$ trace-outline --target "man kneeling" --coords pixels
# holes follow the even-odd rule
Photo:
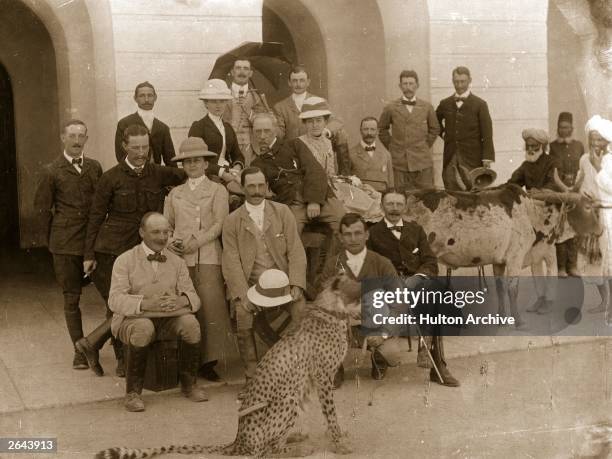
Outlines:
[[[109,297],[109,306],[113,313],[111,328],[113,335],[121,340],[128,348],[127,360],[125,408],[129,411],[144,411],[145,407],[141,398],[147,361],[148,345],[157,339],[180,338],[182,342],[180,356],[179,369],[182,393],[192,401],[199,402],[209,400],[204,391],[196,386],[196,376],[199,364],[201,331],[194,313],[200,308],[200,300],[195,291],[184,260],[166,249],[171,230],[168,220],[159,213],[151,212],[144,215],[141,222],[139,232],[143,242],[118,257],[113,267],[111,286]]]

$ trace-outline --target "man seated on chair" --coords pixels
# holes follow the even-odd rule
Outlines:
[[[160,213],[150,212],[142,217],[139,232],[143,242],[118,257],[113,268],[109,301],[109,306],[113,313],[111,328],[113,335],[122,341],[128,348],[127,359],[125,408],[129,411],[145,411],[144,403],[141,398],[147,361],[148,347],[153,341],[177,337],[182,341],[179,366],[182,393],[192,401],[199,402],[208,400],[206,393],[196,386],[196,376],[199,366],[201,333],[199,324],[194,314],[200,307],[200,300],[193,286],[185,260],[166,249],[171,229],[168,220]]]

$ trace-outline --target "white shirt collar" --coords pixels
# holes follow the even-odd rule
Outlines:
[[[263,213],[265,206],[265,198],[259,205],[255,205],[251,204],[247,201],[245,201],[245,207],[249,214],[252,213],[259,214]]]
[[[402,100],[404,100],[412,102],[416,102],[416,95],[414,96],[410,99],[409,100],[406,96],[402,96]]]
[[[208,111],[208,115],[211,119],[211,120],[217,124],[222,124],[223,122],[222,117],[218,116],[215,115],[209,112]]]
[[[360,143],[363,148],[366,149],[364,148],[372,146],[376,148],[376,141],[375,141],[370,145],[366,144],[363,140],[363,138]]]
[[[306,91],[301,94],[297,94],[293,93],[292,98],[298,109],[301,110],[304,101],[307,95]]]
[[[136,168],[136,166],[132,165],[129,161],[126,155],[125,161],[128,166],[133,170],[137,169]]]
[[[454,93],[454,97],[458,97],[467,98],[471,93],[470,89],[469,89],[464,92],[464,93],[460,95],[456,92]]]
[[[232,92],[235,98],[239,96],[240,89],[244,91],[244,95],[245,97],[248,93],[248,83],[244,85],[239,85],[234,82],[232,82],[231,87]]]
[[[81,155],[75,158],[72,157],[67,154],[65,150],[64,150],[63,154],[67,161],[71,163],[72,165],[72,159],[76,159],[80,158],[82,161],[84,157],[84,155],[82,151]]]
[[[147,256],[148,255],[155,254],[155,251],[148,247],[144,241],[142,241],[141,244],[141,246]]]
[[[144,120],[148,120],[149,119],[152,121],[155,116],[153,110],[144,110],[139,107],[138,106],[137,111],[138,115]]]
[[[347,258],[347,263],[348,267],[352,270],[354,275],[358,276],[363,266],[367,252],[367,248],[365,247],[361,252],[357,254],[353,254],[345,250]]]
[[[192,191],[203,182],[208,179],[207,178],[205,174],[203,174],[203,175],[199,177],[194,179],[190,178],[188,178],[188,184],[190,188]]]
[[[384,220],[388,228],[395,226],[399,226],[403,227],[403,220],[401,219],[395,224],[391,223],[385,216],[384,219]]]

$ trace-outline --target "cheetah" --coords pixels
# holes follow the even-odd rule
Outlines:
[[[258,364],[254,377],[248,381],[242,393],[237,434],[233,443],[224,446],[178,445],[147,449],[111,448],[97,453],[95,459],[130,459],[147,458],[166,453],[194,454],[203,453],[217,453],[230,456],[283,457],[308,456],[314,450],[298,442],[306,438],[289,434],[311,389],[317,393],[333,445],[333,452],[346,455],[352,451],[343,436],[338,423],[333,397],[333,379],[348,350],[349,318],[360,318],[360,284],[341,275],[331,282],[308,308],[299,328],[291,334],[286,334],[269,350]]]

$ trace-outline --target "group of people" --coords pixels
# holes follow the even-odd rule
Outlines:
[[[360,122],[361,142],[350,148],[342,122],[334,116],[326,100],[308,92],[310,81],[304,66],[295,67],[288,78],[293,94],[270,109],[265,100],[251,85],[252,68],[248,60],[237,59],[230,73],[231,81],[209,80],[199,95],[206,108],[206,116],[194,122],[176,154],[168,126],[155,117],[153,109],[158,96],[149,81],[136,86],[134,97],[138,110],[118,122],[114,145],[118,164],[105,172],[97,161],[83,154],[87,139],[87,126],[74,118],[63,125],[60,137],[65,151],[43,169],[35,200],[58,280],[63,290],[66,325],[74,348],[73,367],[104,375],[98,356],[100,348],[110,339],[117,359],[116,375],[126,377],[126,410],[145,410],[141,396],[148,351],[152,341],[174,336],[182,341],[179,368],[182,392],[193,401],[207,400],[207,395],[195,382],[198,374],[210,380],[220,380],[214,366],[232,343],[230,321],[235,321],[235,335],[247,378],[253,375],[258,358],[253,324],[261,307],[285,305],[292,316],[292,327],[298,326],[306,299],[315,297],[329,279],[342,272],[359,281],[369,277],[403,278],[414,288],[437,275],[437,262],[421,226],[403,219],[406,208],[405,190],[433,187],[432,145],[439,134],[445,140],[442,178],[447,189],[464,190],[477,186],[481,177],[490,177],[494,157],[492,126],[486,102],[470,92],[470,70],[458,66],[451,75],[457,93],[441,102],[437,109],[416,96],[419,84],[417,72],[404,70],[400,75],[401,97],[385,107],[379,119],[369,115]],[[571,118],[559,119],[559,139],[551,144],[551,155],[546,154],[547,134],[537,130],[525,130],[526,160],[509,181],[525,187],[589,185],[589,175],[579,143],[571,140]],[[332,178],[338,175],[351,176],[380,193],[384,219],[370,227],[359,214],[347,213],[335,194]],[[300,234],[311,220],[327,224],[332,233],[322,274],[310,287],[306,282],[307,261]],[[447,386],[459,386],[445,363],[442,337],[432,328],[420,345],[418,363],[431,369],[431,380]],[[106,320],[85,337],[79,304],[82,285],[89,276],[107,305]],[[372,353],[372,377],[380,380],[397,361],[399,337],[388,337],[381,329],[379,337],[367,339]],[[609,129],[589,130],[589,157],[600,158],[612,139]],[[565,243],[558,248],[569,273],[573,275],[575,244]]]

